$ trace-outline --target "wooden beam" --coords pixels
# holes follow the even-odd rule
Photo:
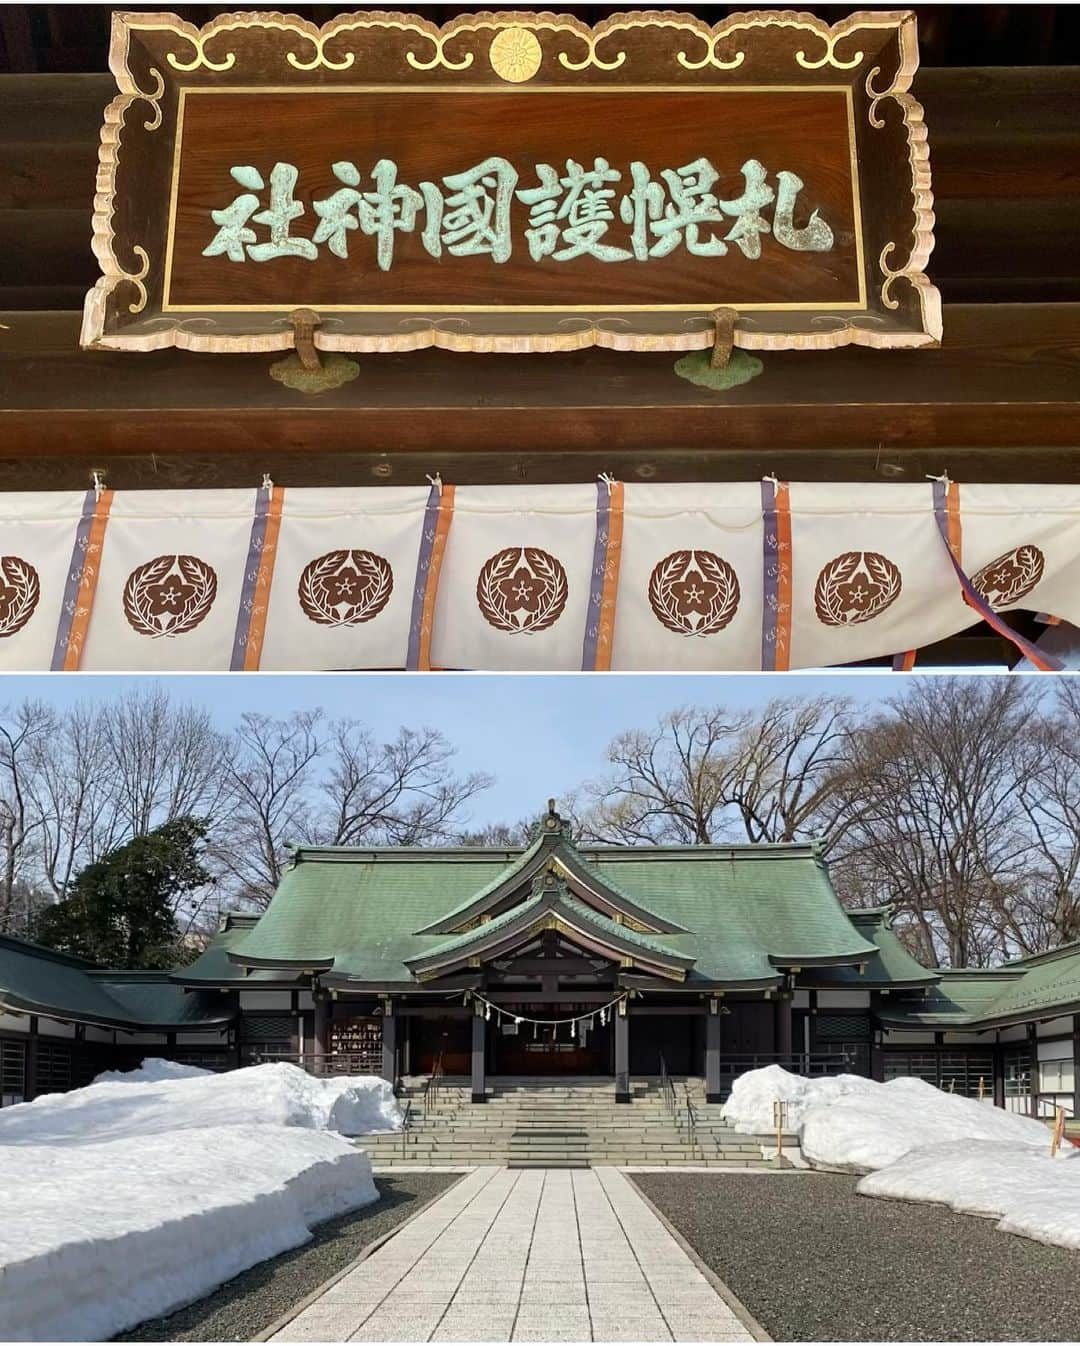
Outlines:
[[[798,480],[916,480],[947,467],[958,480],[1073,482],[1080,465],[1080,309],[1077,305],[964,305],[947,308],[941,350],[780,352],[766,356],[767,376],[720,395],[677,378],[670,356],[592,350],[573,354],[521,356],[455,355],[437,351],[361,357],[361,377],[312,400],[268,378],[269,357],[214,357],[169,350],[145,355],[78,351],[78,313],[0,313],[0,475],[0,490],[85,487],[92,467],[105,467],[111,487],[256,485],[265,470],[283,484],[419,484],[436,467],[455,483],[586,480],[602,469],[626,480],[753,480],[770,471]]]

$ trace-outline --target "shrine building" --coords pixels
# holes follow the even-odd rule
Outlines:
[[[86,1083],[100,1070],[158,1055],[219,1069],[274,1060],[292,1061],[315,1073],[377,1073],[394,1082],[435,1072],[470,1084],[474,1104],[501,1078],[609,1080],[617,1100],[631,1101],[631,1080],[663,1076],[701,1079],[708,1100],[722,1101],[738,1073],[773,1062],[806,1074],[860,1073],[880,1080],[913,1074],[953,1091],[1042,1115],[1060,1104],[1076,1116],[1080,1078],[1080,942],[991,969],[947,970],[924,968],[904,949],[885,908],[842,908],[817,845],[597,846],[574,843],[565,820],[550,806],[526,848],[356,848],[295,846],[275,896],[264,914],[228,913],[208,947],[191,965],[171,972],[114,972],[9,938],[0,938],[0,1076],[5,1104]]]

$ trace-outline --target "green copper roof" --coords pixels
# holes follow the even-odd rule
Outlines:
[[[133,972],[102,970],[85,960],[0,935],[0,1007],[67,1020],[129,1029],[199,1027],[227,1022],[233,1015],[222,998],[201,993],[189,994],[169,980],[166,972]]]
[[[940,970],[938,984],[929,988],[924,996],[912,1001],[886,1001],[877,1012],[882,1023],[898,1028],[961,1029],[976,1025],[986,1018],[991,1008],[1014,978],[1004,969],[972,969],[968,970]]]
[[[204,991],[188,992],[184,987],[166,979],[164,973],[117,972],[89,973],[126,1012],[130,1021],[144,1027],[191,1028],[231,1022],[234,1013],[225,997]]]
[[[847,914],[858,931],[875,946],[875,951],[864,964],[861,973],[857,967],[837,967],[819,970],[810,978],[804,978],[804,983],[823,988],[855,988],[859,989],[932,986],[941,975],[938,971],[927,969],[912,956],[891,927],[892,908],[887,907],[847,909]]]
[[[1080,940],[1048,952],[1017,959],[994,969],[942,970],[939,985],[921,1002],[910,1006],[899,1002],[882,1011],[881,1020],[896,1027],[961,1027],[981,1030],[1080,1011]]]
[[[418,970],[448,962],[472,948],[481,949],[488,946],[512,926],[526,929],[547,913],[570,924],[575,922],[602,941],[608,941],[614,949],[635,948],[676,970],[684,970],[692,962],[687,956],[667,946],[655,936],[634,930],[611,919],[595,908],[575,898],[568,890],[564,880],[545,873],[534,878],[530,897],[492,918],[447,939],[410,961],[410,966]]]
[[[686,982],[726,985],[775,985],[780,967],[863,961],[877,950],[852,924],[836,897],[815,848],[804,845],[742,846],[579,848],[580,861],[602,881],[686,933],[665,933],[657,944],[694,962]],[[503,849],[379,850],[301,848],[257,927],[239,937],[228,955],[239,965],[332,968],[334,976],[371,983],[412,983],[407,963],[445,944],[446,935],[417,933],[474,902],[478,894],[500,880],[518,856]]]
[[[205,949],[194,962],[170,974],[170,980],[183,986],[198,987],[233,987],[270,980],[281,986],[281,975],[257,970],[246,971],[229,960],[228,953],[248,933],[256,926],[260,916],[255,913],[228,912],[222,916],[218,930]]]
[[[108,989],[87,975],[94,965],[83,960],[8,937],[0,936],[0,1005],[26,1012],[75,1018],[80,1021],[107,1024],[128,1021],[128,1012],[108,994]]]
[[[1080,1009],[1080,941],[1074,941],[1047,953],[1013,961],[1001,970],[1008,972],[1022,970],[1022,976],[1007,983],[988,1011],[988,1017],[996,1021],[1010,1020],[1061,1013],[1067,1010]]]
[[[570,838],[557,815],[548,815],[544,822],[554,824],[552,830],[541,830],[528,847],[478,892],[417,934],[450,933],[463,921],[473,919],[513,894],[518,887],[550,864],[591,888],[596,899],[608,903],[628,917],[659,931],[681,930],[666,918],[641,906],[640,900],[623,890],[608,876],[602,878],[597,870],[588,864]]]

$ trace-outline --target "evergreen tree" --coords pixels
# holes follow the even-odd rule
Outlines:
[[[34,939],[45,945],[114,968],[162,968],[183,961],[178,949],[180,932],[175,913],[182,899],[212,881],[201,860],[207,829],[204,820],[182,816],[123,844],[80,871],[64,899],[40,913],[34,929]]]

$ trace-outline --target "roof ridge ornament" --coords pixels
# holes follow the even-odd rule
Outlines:
[[[533,831],[533,839],[540,837],[549,837],[570,839],[570,821],[562,817],[556,809],[556,801],[554,797],[550,797],[547,802],[547,812],[542,815]]]

